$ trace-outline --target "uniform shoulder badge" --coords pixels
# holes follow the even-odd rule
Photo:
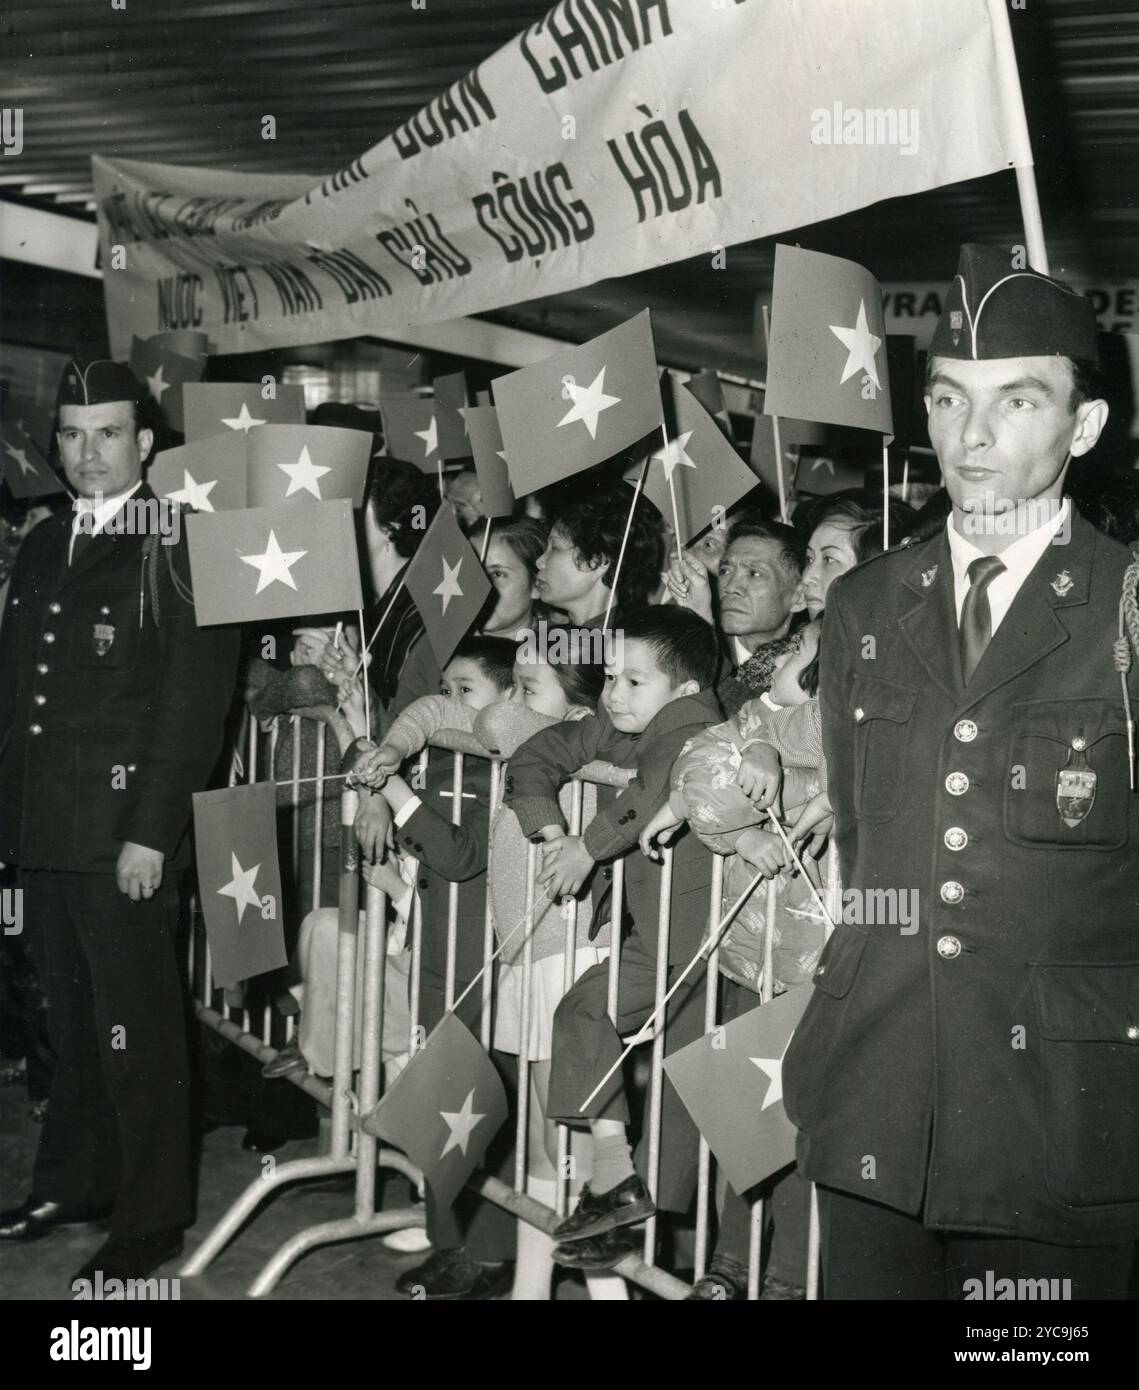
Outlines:
[[[100,657],[105,656],[114,642],[116,630],[113,625],[103,622],[98,622],[93,625],[92,642],[96,655]]]
[[[932,586],[936,578],[939,568],[936,564],[929,569],[922,572],[921,577],[921,582],[923,587],[928,589]]]
[[[1075,586],[1068,570],[1061,570],[1050,583],[1057,597],[1063,598]]]

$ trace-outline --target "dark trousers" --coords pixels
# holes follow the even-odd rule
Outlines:
[[[1071,1299],[1114,1299],[1125,1298],[1135,1243],[1079,1247],[1052,1245],[1024,1239],[935,1232],[922,1226],[920,1219],[851,1195],[819,1187],[822,1252],[823,1296],[829,1300],[962,1300],[967,1279],[980,1279],[983,1291],[988,1274],[994,1282],[1001,1279],[1057,1280],[1060,1293],[1069,1279]]]
[[[603,962],[585,972],[560,1002],[554,1016],[551,1069],[547,1115],[554,1120],[580,1126],[594,1117],[629,1123],[630,1115],[621,1069],[616,1072],[595,1100],[583,1110],[579,1108],[624,1050],[620,1037],[643,1026],[654,1009],[656,968],[654,943],[644,941],[635,929],[622,947],[619,971],[618,1015],[615,1028],[607,1013],[609,964]],[[670,1081],[664,1076],[657,1206],[678,1213],[688,1210],[696,1187],[699,1135]],[[705,970],[703,962],[689,976],[668,1005],[665,1016],[665,1050],[666,1056],[703,1035]],[[643,1177],[647,1171],[648,1135],[639,1144],[635,1162]],[[669,988],[684,967],[678,965],[669,968]]]
[[[178,876],[168,873],[152,900],[134,903],[119,891],[112,874],[33,871],[21,874],[28,935],[48,1004],[48,1025],[58,1060],[35,1166],[33,1189],[39,1197],[80,1206],[113,1207],[112,1236],[133,1237],[187,1225],[192,1221],[190,1098],[185,999],[176,959]]]
[[[764,1275],[805,1288],[807,1279],[810,1197],[810,1184],[801,1178],[796,1167],[792,1165],[741,1196],[728,1184],[720,1214],[715,1251],[716,1258],[734,1264],[742,1273],[747,1267],[750,1242],[751,1205],[757,1199],[765,1201],[764,1220],[771,1228],[771,1240]],[[728,1023],[762,1005],[757,993],[725,977],[722,981],[722,1022]]]
[[[434,1251],[463,1247],[471,1260],[488,1263],[515,1259],[516,1250],[516,1218],[494,1203],[483,1198],[468,1188],[460,1193],[451,1207],[440,1206],[428,1188],[425,1201],[426,1231]],[[491,1174],[513,1187],[515,1154],[518,1078],[518,1058],[492,1049],[489,1054],[507,1092],[508,1116],[486,1151],[480,1171]],[[421,977],[419,1021],[428,1035],[444,1015],[445,980],[424,968]],[[481,1014],[481,981],[456,1010],[458,1017],[478,1038]],[[457,970],[456,999],[474,974],[473,969],[465,977]]]

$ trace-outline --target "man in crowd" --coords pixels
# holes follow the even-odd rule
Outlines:
[[[918,889],[919,924],[838,925],[815,973],[815,992],[788,1051],[783,1072],[787,1112],[799,1128],[799,1169],[820,1186],[826,1298],[978,1298],[1005,1278],[1025,1297],[1124,1297],[1139,1223],[1139,857],[1139,799],[1130,790],[1125,715],[1113,652],[1127,551],[1079,517],[1062,493],[1069,463],[1094,447],[1109,413],[1097,385],[1096,323],[1090,301],[1056,281],[1016,266],[996,248],[966,246],[931,347],[926,399],[931,435],[953,507],[947,527],[929,541],[873,559],[838,579],[828,596],[820,662],[824,743],[843,883],[848,893]]]
[[[110,1237],[75,1278],[143,1278],[182,1247],[182,1230],[192,1219],[189,1083],[184,999],[175,951],[179,876],[187,863],[191,792],[204,787],[219,753],[236,672],[238,638],[234,630],[196,627],[184,555],[142,476],[154,435],[139,422],[144,392],[125,366],[98,360],[65,368],[57,400],[58,443],[75,510],[50,517],[31,533],[17,557],[0,646],[0,859],[18,864],[24,919],[45,992],[58,1063],[28,1200],[0,1216],[0,1239],[32,1240],[63,1224],[110,1216]]]

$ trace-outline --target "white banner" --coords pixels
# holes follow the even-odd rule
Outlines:
[[[93,160],[111,351],[125,357],[132,336],[185,327],[207,331],[214,351],[228,353],[363,335],[394,336],[407,325],[460,317],[705,253],[715,275],[730,246],[829,218],[879,200],[993,173],[1028,159],[1017,118],[1019,95],[998,89],[995,41],[987,0],[576,0],[562,3],[342,171],[325,179],[252,175],[100,158]],[[265,137],[286,137],[264,117]]]

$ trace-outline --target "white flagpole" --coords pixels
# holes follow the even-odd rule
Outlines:
[[[485,529],[479,557],[481,563],[485,565],[489,544],[491,530],[493,522],[493,518],[487,516]]]
[[[789,521],[789,514],[783,470],[783,457],[778,416],[771,415],[772,423],[780,514],[780,520],[786,525]],[[762,307],[762,314],[765,338],[765,345],[770,353],[770,307],[765,303]]]
[[[883,436],[882,448],[883,452],[883,545],[885,551],[890,547],[889,530],[889,450],[887,438]]]
[[[1033,163],[1030,139],[1009,19],[1004,0],[987,0],[994,41],[999,92],[1002,99],[1007,130],[1014,146],[1013,158],[1029,263],[1032,268],[1044,274],[1050,273]]]
[[[663,465],[666,471],[669,490],[674,530],[674,538],[678,562],[683,569],[683,560],[681,540],[681,535],[674,481],[674,469],[669,467],[669,444],[666,427],[662,422],[661,430],[664,446]]]
[[[609,587],[610,591],[603,621],[603,631],[608,628],[609,620],[618,587],[620,572],[624,557],[638,499],[643,488],[648,468],[651,462],[651,455],[647,455],[638,478],[630,505],[620,549]]]

